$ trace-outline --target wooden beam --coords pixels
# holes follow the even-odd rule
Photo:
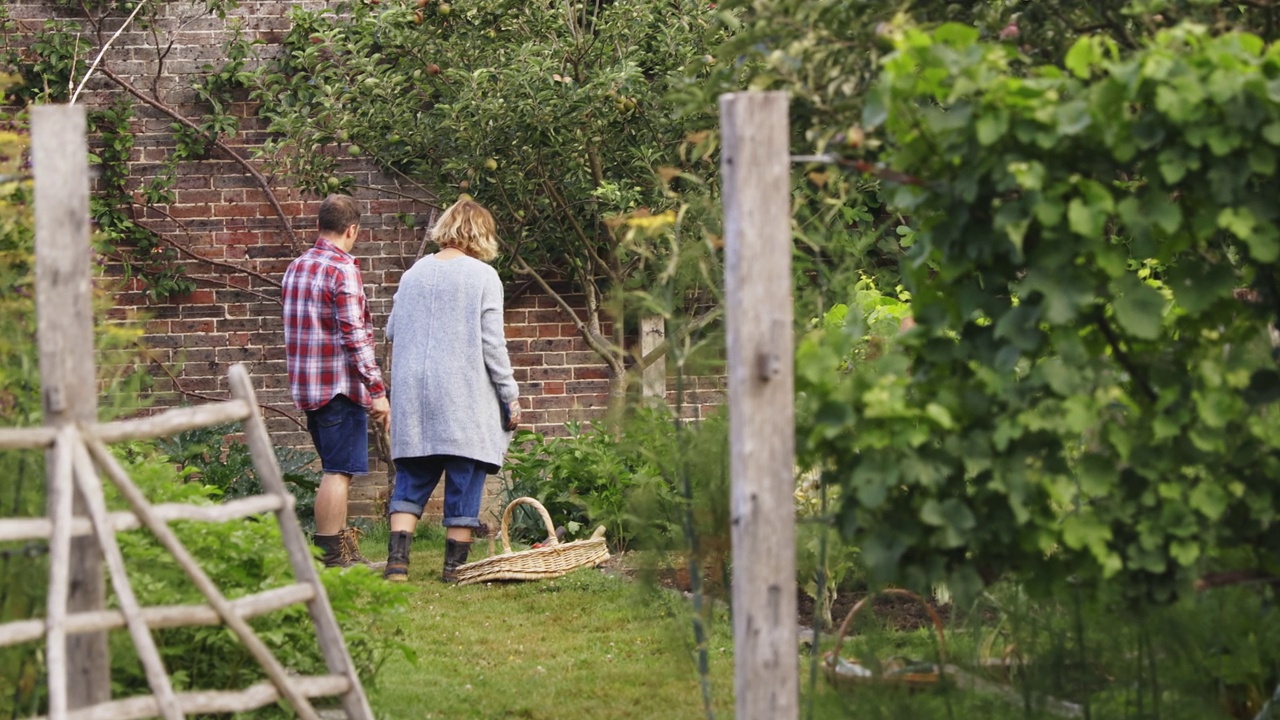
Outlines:
[[[57,430],[50,427],[40,427],[38,428],[0,428],[0,450],[21,449],[46,449],[53,443]]]
[[[308,606],[320,648],[329,672],[349,678],[351,687],[342,694],[343,707],[349,720],[373,720],[373,714],[323,585],[318,575],[313,555],[296,516],[291,510],[277,513],[282,538],[297,582],[313,584],[318,590]],[[268,431],[260,413],[254,411],[244,423],[245,438],[264,493],[282,498],[289,498]],[[229,368],[229,381],[232,396],[247,403],[250,407],[257,408],[256,395],[247,368],[238,363]]]
[[[722,168],[726,258],[726,318],[730,433],[731,507],[733,566],[732,595],[735,666],[735,715],[740,720],[796,720],[799,706],[797,599],[795,553],[793,319],[790,213],[789,97],[781,92],[724,94],[720,100],[723,145]]]
[[[299,693],[296,687],[290,683],[290,678],[285,668],[247,622],[236,614],[229,602],[168,525],[159,520],[143,494],[105,444],[96,439],[89,438],[87,444],[93,459],[107,475],[123,498],[160,543],[175,559],[188,577],[260,666],[298,717],[304,720],[321,720],[306,696]]]
[[[667,368],[666,357],[664,356],[655,360],[648,366],[642,368],[642,397],[656,400],[660,405],[665,404],[667,385]],[[640,318],[640,355],[642,359],[664,344],[666,338],[665,317],[658,314],[647,314]]]
[[[171,436],[190,430],[245,420],[255,410],[239,399],[190,407],[171,409],[153,416],[96,425],[88,433],[107,443]]]
[[[238,691],[198,691],[181,693],[176,696],[181,712],[187,715],[217,715],[248,712],[277,702],[282,697],[278,689],[269,682],[261,682]],[[67,714],[67,720],[138,720],[155,717],[159,714],[156,699],[151,696],[138,696]],[[305,697],[324,697],[338,695],[347,691],[350,685],[349,678],[335,675],[319,676],[295,676],[291,681],[299,694]],[[41,716],[31,720],[52,720],[48,717]]]
[[[31,111],[31,142],[36,224],[35,260],[37,332],[45,425],[55,427],[70,423],[87,425],[97,420],[97,391],[95,375],[89,213],[89,178],[86,116],[83,106],[34,106]],[[67,641],[68,707],[74,709],[110,699],[109,659],[106,632],[70,636]],[[73,613],[100,610],[106,605],[102,554],[91,535],[71,541],[67,611]],[[63,479],[72,493],[70,476],[62,473],[49,453],[48,477]],[[72,512],[85,515],[84,503],[77,498]],[[52,487],[49,498],[59,497]]]
[[[166,523],[181,520],[220,523],[280,510],[292,511],[294,501],[292,497],[284,498],[260,495],[230,500],[218,505],[192,505],[177,503],[169,503],[152,506],[155,516]],[[0,542],[6,542],[51,538],[53,523],[47,518],[18,518],[14,519],[0,519]],[[116,532],[132,530],[142,527],[141,521],[130,511],[117,511],[108,514],[109,525]],[[73,518],[70,524],[70,536],[92,535],[94,531],[89,518]]]
[[[306,584],[296,583],[228,601],[239,617],[247,619],[267,614],[292,605],[311,601],[315,595],[314,587]],[[207,605],[173,605],[141,608],[141,617],[148,628],[157,629],[197,626],[213,626],[222,624],[221,618],[213,608]],[[66,616],[63,622],[63,630],[67,635],[89,632],[126,628],[125,614],[118,610],[105,610]],[[47,625],[45,621],[36,619],[12,622],[0,625],[0,647],[35,641],[44,636]]]

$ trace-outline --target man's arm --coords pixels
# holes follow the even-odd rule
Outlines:
[[[385,400],[386,388],[375,357],[371,320],[358,270],[352,267],[340,269],[338,290],[335,295],[336,314],[340,335],[349,360],[373,398]]]

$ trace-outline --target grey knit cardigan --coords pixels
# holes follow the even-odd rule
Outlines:
[[[391,449],[393,458],[451,454],[482,462],[490,474],[499,471],[511,436],[502,426],[499,402],[516,401],[519,392],[507,351],[503,327],[503,288],[497,272],[485,262],[465,256],[442,261],[429,254],[404,273],[394,298],[385,336],[392,342],[391,387]]]

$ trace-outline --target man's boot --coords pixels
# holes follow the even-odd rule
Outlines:
[[[383,575],[384,579],[393,582],[407,582],[410,550],[413,535],[406,531],[390,532],[388,551],[388,558]]]
[[[321,562],[326,567],[338,567],[345,568],[351,566],[352,562],[344,536],[341,534],[327,535],[313,534],[313,543],[323,551]]]
[[[446,542],[442,581],[448,583],[456,582],[457,568],[466,563],[472,542],[462,542],[452,539],[446,539]]]
[[[367,558],[361,553],[359,545],[359,539],[363,532],[358,527],[346,527],[340,534],[346,547],[348,556],[352,564],[364,564],[372,570],[381,570],[385,568],[387,562],[378,562],[372,561]]]

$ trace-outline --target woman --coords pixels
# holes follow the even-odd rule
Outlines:
[[[407,581],[410,543],[418,521],[442,474],[446,477],[443,518],[447,538],[442,580],[453,582],[470,549],[473,529],[480,525],[479,512],[486,476],[499,470],[511,435],[520,419],[517,387],[507,352],[503,329],[503,289],[496,271],[487,264],[498,254],[494,217],[479,204],[465,197],[446,210],[430,233],[440,250],[419,260],[402,276],[385,334],[392,343],[391,449],[397,475],[390,507],[389,555],[383,578],[399,582]]]

